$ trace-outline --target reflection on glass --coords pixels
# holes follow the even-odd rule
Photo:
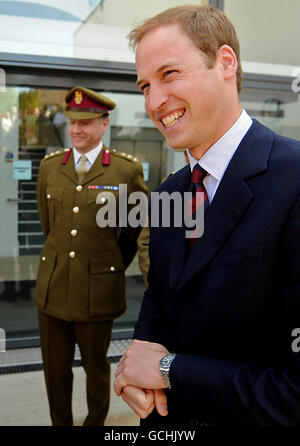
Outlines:
[[[64,148],[67,141],[67,124],[63,114],[63,107],[65,91],[7,87],[5,93],[1,93],[0,114],[0,201],[1,205],[0,224],[0,327],[6,330],[7,339],[28,337],[37,335],[37,325],[35,308],[33,297],[39,254],[44,242],[44,238],[39,220],[36,202],[36,184],[40,161],[47,153]],[[30,166],[29,180],[27,173],[15,162],[20,160],[25,161],[25,166]]]
[[[19,92],[19,145],[25,147],[38,148],[45,149],[47,153],[52,149],[59,149],[64,148],[68,140],[67,133],[67,121],[63,114],[64,98],[66,92],[61,90],[53,90],[29,89],[31,90]]]

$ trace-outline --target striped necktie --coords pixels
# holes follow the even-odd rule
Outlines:
[[[193,169],[191,178],[192,196],[192,216],[194,220],[196,216],[196,211],[199,206],[204,205],[204,216],[206,212],[209,204],[207,191],[204,186],[203,181],[207,173],[202,167],[197,163]],[[191,250],[197,237],[189,238],[189,246]],[[198,193],[202,193],[202,199],[196,199]],[[190,202],[189,205],[190,207]]]
[[[87,160],[86,156],[82,155],[80,159],[80,161],[77,168],[77,175],[79,183],[81,184],[85,176],[88,171],[87,166]]]

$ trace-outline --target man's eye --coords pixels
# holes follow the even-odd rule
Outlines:
[[[169,70],[165,72],[164,73],[164,78],[171,76],[173,74],[175,74],[175,70]]]

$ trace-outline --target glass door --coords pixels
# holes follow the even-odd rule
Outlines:
[[[38,331],[37,318],[34,301],[34,291],[39,255],[44,242],[44,237],[39,219],[36,200],[36,187],[40,161],[47,153],[64,148],[68,142],[67,131],[67,124],[62,112],[63,100],[66,92],[61,90],[49,90],[14,87],[8,87],[5,93],[1,93],[0,114],[0,146],[1,150],[0,161],[0,327],[6,335],[7,348],[22,345],[35,345],[38,341]]]

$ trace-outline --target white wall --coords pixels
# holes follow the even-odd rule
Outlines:
[[[127,35],[134,25],[145,19],[154,15],[168,8],[184,4],[207,4],[207,0],[163,0],[151,0],[150,2],[145,0],[103,0],[101,3],[83,24],[78,28],[74,34],[74,57],[113,61],[128,62],[134,63],[135,60],[134,53],[129,49]]]
[[[185,4],[207,4],[208,0],[150,0],[152,1],[144,0],[104,0],[99,8],[101,12],[99,16],[101,21],[98,23],[105,24],[109,24],[111,25],[131,27],[143,20],[152,16],[168,8]]]
[[[276,64],[296,65],[300,65],[299,38],[300,6],[300,0],[225,0],[225,12],[233,23],[237,31],[240,42],[242,60]]]

